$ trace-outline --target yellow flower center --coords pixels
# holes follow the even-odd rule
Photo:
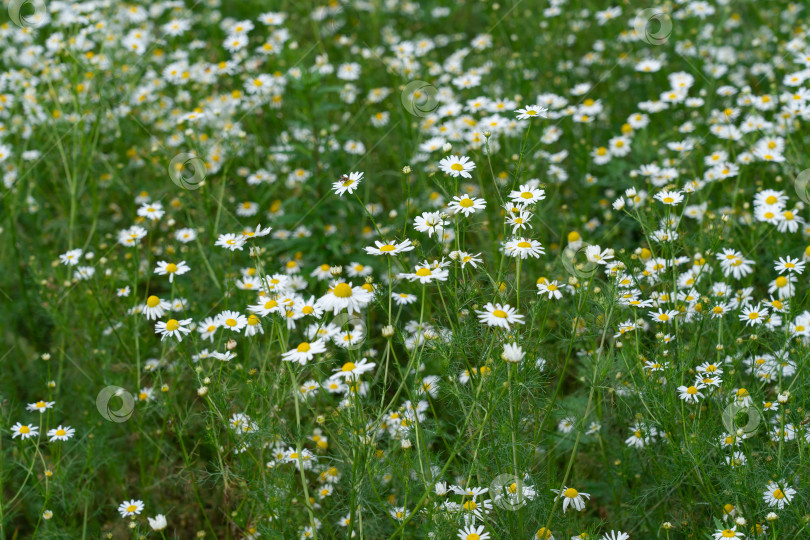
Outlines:
[[[455,171],[463,171],[463,165],[462,165],[459,163],[454,163],[450,168]]]
[[[379,251],[384,252],[390,252],[395,250],[397,248],[393,245],[389,244],[387,245],[385,245],[379,248]]]
[[[333,290],[333,294],[337,297],[342,298],[347,298],[352,296],[352,288],[348,284],[344,283],[340,283],[335,286]]]
[[[785,498],[785,496],[782,490],[780,489],[776,489],[773,493],[773,497],[776,499],[780,500]]]
[[[415,274],[418,276],[423,277],[432,275],[431,274],[431,270],[427,268],[421,268],[417,270]]]
[[[58,429],[57,428],[56,435],[61,437],[66,435],[66,431],[63,429]]]
[[[172,331],[177,330],[180,326],[179,322],[175,319],[170,319],[166,324],[166,328],[168,331]]]
[[[147,298],[147,302],[146,302],[148,307],[152,308],[156,307],[160,303],[160,299],[156,296],[152,295]]]
[[[305,353],[309,351],[311,348],[310,344],[306,342],[302,342],[296,348],[297,352]]]
[[[575,498],[578,496],[578,492],[576,489],[572,488],[567,488],[563,493],[564,496],[568,498]]]
[[[696,387],[695,386],[691,386],[687,388],[686,392],[691,395],[694,395],[698,393],[698,391]]]
[[[469,500],[471,501],[468,501],[463,504],[463,508],[468,511],[472,511],[477,509],[477,503],[473,500]]]
[[[128,507],[127,505],[126,511],[132,513],[130,512],[134,512],[137,510],[137,506],[135,505],[129,505]]]
[[[19,430],[20,433],[22,434],[26,434],[30,433],[30,428],[27,427],[29,426],[21,426]]]
[[[352,362],[347,362],[342,366],[341,371],[344,372],[349,372],[353,371],[356,367],[356,365]]]
[[[474,204],[473,200],[469,198],[464,198],[459,201],[459,205],[462,207],[467,208],[472,207]]]
[[[529,248],[531,247],[531,243],[530,242],[522,241],[520,242],[518,242],[517,247],[522,248]]]
[[[775,282],[777,286],[777,287],[781,288],[787,286],[788,282],[787,278],[783,276],[779,276],[776,280]]]
[[[507,316],[508,316],[506,312],[502,310],[497,309],[492,312],[493,317],[494,316],[500,318],[507,318]]]
[[[236,319],[230,318],[225,321],[225,324],[230,327],[234,327],[238,324]]]

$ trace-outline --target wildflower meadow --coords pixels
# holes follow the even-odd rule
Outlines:
[[[670,0],[652,3],[586,0],[4,0],[0,28],[0,539],[89,539],[784,540],[810,539],[810,276],[810,4],[780,0]]]

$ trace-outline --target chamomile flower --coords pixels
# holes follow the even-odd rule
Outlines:
[[[465,156],[458,156],[452,155],[442,159],[439,163],[439,168],[445,173],[453,177],[471,178],[470,172],[476,167],[475,163],[471,161],[469,157]]]
[[[512,324],[524,324],[524,316],[519,314],[516,309],[506,304],[499,304],[487,303],[482,311],[476,311],[480,322],[488,326],[500,328],[505,330],[509,330]]]
[[[322,340],[318,339],[311,342],[300,342],[295,348],[288,351],[282,355],[282,360],[287,361],[297,362],[302,365],[306,365],[307,362],[313,360],[314,356],[326,351],[325,343]]]
[[[51,408],[55,405],[55,402],[37,401],[39,402],[28,404],[25,409],[32,412],[38,412],[43,413],[47,410]]]
[[[771,507],[777,507],[781,510],[787,505],[789,505],[797,491],[788,485],[783,481],[779,483],[770,481],[767,486],[763,494],[763,500]]]
[[[171,304],[167,301],[161,299],[154,295],[152,295],[147,298],[145,305],[141,306],[141,310],[148,320],[155,320],[161,318],[165,313],[165,312],[171,308]]]
[[[246,237],[242,235],[237,235],[230,233],[222,234],[218,237],[215,245],[233,251],[241,251],[246,241]]]
[[[63,265],[72,266],[78,264],[83,253],[81,249],[72,249],[58,256]]]
[[[667,324],[672,322],[679,312],[675,310],[665,310],[660,308],[654,312],[649,312],[650,318],[655,322],[659,324]]]
[[[658,200],[664,204],[670,206],[674,206],[680,203],[684,200],[684,196],[681,192],[664,190],[656,194],[654,198]]]
[[[452,251],[449,255],[451,259],[457,261],[461,263],[462,268],[466,267],[468,264],[474,268],[477,268],[477,265],[482,263],[483,261],[480,253],[474,255],[466,252],[460,251]]]
[[[160,219],[165,213],[163,209],[162,204],[158,202],[148,203],[143,205],[138,209],[137,214],[139,216],[145,218],[149,220],[156,221]]]
[[[426,260],[416,265],[413,273],[400,273],[396,276],[402,278],[412,281],[418,281],[423,284],[427,284],[436,281],[447,281],[450,272],[443,267],[449,264],[443,261],[436,263],[430,263]]]
[[[191,332],[191,329],[187,327],[192,321],[192,319],[185,319],[181,320],[171,319],[165,322],[160,321],[155,324],[155,333],[162,334],[161,341],[168,337],[174,337],[180,342],[182,341],[183,335]]]
[[[361,286],[353,286],[349,283],[341,281],[335,281],[329,289],[326,294],[319,298],[316,303],[317,306],[325,311],[332,311],[335,315],[345,309],[350,314],[357,313],[372,301],[373,294]]]
[[[555,280],[550,282],[546,280],[546,281],[537,283],[538,295],[546,295],[550,299],[559,299],[563,297],[562,292],[567,285],[560,283]]]
[[[520,346],[514,343],[509,344],[505,344],[501,357],[504,361],[512,363],[520,363],[526,355]]]
[[[521,108],[514,111],[517,115],[516,120],[525,120],[535,118],[548,118],[548,108],[537,105],[530,105],[523,108]]]
[[[168,263],[164,261],[157,262],[157,267],[154,272],[159,275],[169,275],[169,283],[173,282],[174,276],[185,274],[191,269],[184,260],[178,263]]]
[[[441,212],[425,212],[418,216],[414,220],[414,229],[419,232],[427,232],[429,239],[435,233],[441,237],[447,222]]]
[[[161,514],[157,514],[154,518],[150,517],[147,517],[147,520],[151,529],[155,531],[161,531],[165,529],[168,524],[165,515]]]
[[[570,487],[563,487],[563,490],[556,490],[552,489],[551,491],[558,494],[557,499],[563,499],[562,509],[564,514],[570,505],[574,510],[579,511],[583,510],[585,507],[585,500],[590,498],[590,494],[582,492],[580,492],[574,488]]]
[[[464,527],[457,532],[457,535],[460,540],[486,540],[490,538],[490,534],[488,532],[484,532],[485,528],[483,525],[477,527],[474,525],[469,525]]]
[[[539,256],[545,252],[540,242],[532,239],[519,237],[506,242],[504,248],[506,254],[513,257],[518,257],[522,259],[531,258],[539,258]]]
[[[367,254],[380,256],[385,255],[394,255],[415,249],[410,240],[406,239],[402,242],[388,241],[383,242],[375,241],[375,247],[365,247],[364,249]]]
[[[138,515],[143,511],[144,507],[143,501],[139,500],[131,500],[122,502],[118,508],[118,512],[121,514],[122,518]]]
[[[799,259],[794,259],[789,256],[784,258],[780,257],[775,265],[775,270],[780,273],[787,272],[801,275],[803,272],[806,264]]]
[[[519,187],[519,189],[510,192],[509,197],[515,204],[526,205],[534,204],[544,199],[545,199],[545,190],[534,187],[530,184],[524,184]]]
[[[239,333],[247,324],[247,317],[244,315],[236,311],[226,310],[218,315],[216,318],[216,325],[221,328]]]
[[[461,213],[467,217],[479,210],[482,210],[486,208],[486,203],[484,199],[476,198],[472,198],[466,194],[460,197],[456,195],[447,207],[454,213]]]
[[[345,193],[353,194],[359,185],[363,178],[364,172],[352,172],[348,175],[344,175],[337,181],[332,184],[332,188],[337,196],[341,196]]]
[[[601,540],[630,540],[630,535],[622,531],[615,531],[611,530],[610,532],[606,533],[602,536]]]
[[[15,438],[19,436],[21,440],[25,440],[29,438],[35,437],[39,435],[39,427],[29,424],[22,425],[19,421],[11,427],[12,433],[12,438]]]
[[[761,306],[760,304],[756,306],[746,306],[742,308],[742,313],[739,314],[739,320],[746,323],[746,326],[757,326],[762,324],[765,322],[768,315],[768,309]]]
[[[352,379],[367,372],[373,370],[377,363],[368,362],[366,358],[363,358],[356,363],[350,361],[345,363],[339,368],[335,369],[333,374],[329,378],[330,380],[343,378],[347,380]]]
[[[57,428],[51,429],[46,433],[48,437],[50,442],[62,441],[66,441],[72,438],[75,434],[75,429],[68,426],[59,425]]]
[[[690,386],[679,386],[677,389],[679,393],[680,398],[688,403],[697,403],[699,399],[704,397],[704,394],[699,391],[704,388],[705,388],[705,384],[700,383]]]
[[[715,540],[722,540],[730,538],[744,538],[745,536],[742,532],[738,531],[736,525],[729,529],[719,529],[714,533],[712,535]]]

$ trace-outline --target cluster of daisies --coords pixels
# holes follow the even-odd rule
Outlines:
[[[278,499],[300,501],[298,480],[309,499],[291,519],[278,509],[241,515],[241,508],[266,508],[268,496],[245,474],[249,502],[230,516],[245,523],[245,538],[259,538],[256,525],[283,528],[293,521],[301,538],[325,536],[332,520],[355,536],[370,519],[403,532],[427,513],[449,520],[461,540],[497,538],[499,510],[526,502],[551,503],[534,538],[552,540],[589,508],[592,474],[575,459],[581,435],[607,452],[632,452],[640,461],[692,443],[674,425],[707,434],[723,465],[738,474],[757,467],[755,443],[780,458],[756,503],[715,508],[724,528],[702,531],[716,539],[763,537],[802,502],[800,466],[810,440],[800,381],[810,334],[804,271],[810,256],[806,182],[793,182],[810,112],[810,39],[798,4],[762,6],[765,22],[748,41],[732,1],[677,0],[657,31],[628,7],[571,10],[568,0],[553,0],[533,15],[543,31],[525,46],[572,51],[542,71],[532,54],[504,55],[509,12],[485,33],[444,32],[466,6],[422,8],[412,2],[326,2],[300,14],[271,11],[237,20],[216,0],[190,8],[170,0],[144,6],[114,2],[50,2],[27,19],[26,28],[3,24],[4,71],[0,76],[0,175],[14,205],[35,218],[54,203],[36,179],[54,177],[37,136],[77,132],[97,136],[105,173],[92,172],[93,190],[69,170],[72,199],[67,243],[54,250],[54,279],[37,280],[45,295],[54,282],[66,282],[94,299],[104,321],[95,350],[135,343],[139,406],[155,412],[171,378],[201,408],[228,434],[211,447],[219,459],[296,479]],[[557,424],[553,437],[573,440],[576,474],[547,492],[530,476],[499,491],[471,484],[472,474],[440,482],[435,449],[456,403],[495,408],[481,388],[506,370],[506,395],[519,395],[513,373],[573,378],[574,364],[598,364],[608,349],[622,371],[597,382],[637,415],[618,420],[618,450],[608,446],[608,423],[590,407],[553,409],[561,384],[543,415]],[[53,421],[55,401],[37,401],[26,406],[40,421],[11,424],[10,437],[37,456],[74,438],[77,430]],[[166,194],[165,161],[192,148],[205,167],[200,200]],[[373,513],[355,502],[357,454],[368,449],[388,463],[382,474],[369,474],[369,488],[388,490]],[[426,497],[414,500],[399,470],[401,454],[417,455]],[[511,435],[522,439],[535,424],[525,403],[517,403]],[[749,410],[750,426],[724,425],[709,410]],[[472,334],[485,342],[440,364],[435,358]],[[117,510],[133,530],[147,505],[129,498]],[[385,13],[375,39],[358,39],[357,20],[377,19]],[[261,401],[228,378],[245,366],[252,388],[263,384]],[[150,189],[117,201],[122,178],[145,183]],[[595,294],[609,307],[594,319],[579,315]],[[398,165],[375,162],[394,141]],[[425,80],[407,105],[402,82]],[[629,540],[631,532],[610,529],[599,540]],[[169,525],[160,513],[147,523],[157,533]],[[96,189],[109,206],[85,204]],[[542,432],[531,444],[553,453]],[[565,338],[566,356],[546,337]],[[573,395],[589,385],[578,373]],[[603,340],[584,343],[596,329]],[[262,129],[268,117],[281,129]],[[709,239],[695,249],[696,232]],[[121,129],[135,122],[137,136]]]

